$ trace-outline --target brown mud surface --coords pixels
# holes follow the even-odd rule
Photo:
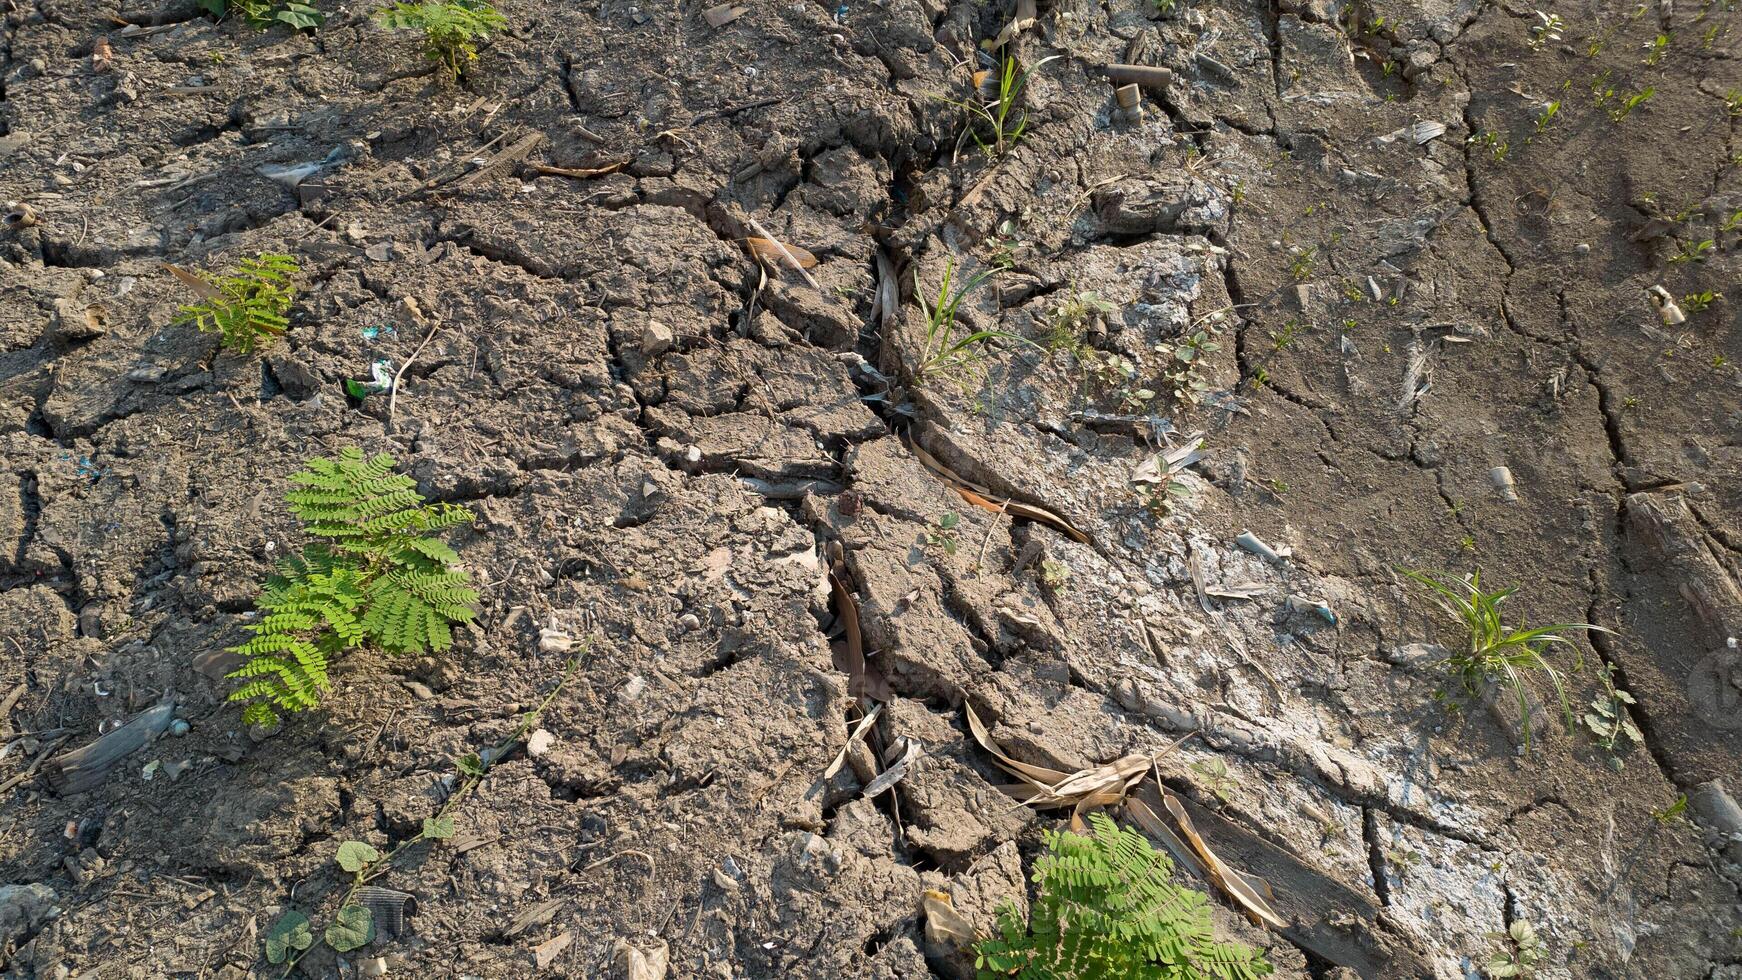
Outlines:
[[[1280,976],[1477,977],[1509,922],[1531,922],[1548,949],[1540,977],[1742,977],[1737,819],[1742,619],[1742,228],[1742,17],[1731,2],[1555,3],[1565,38],[1535,50],[1525,3],[1195,0],[1049,4],[1008,49],[1032,66],[1026,134],[999,159],[958,143],[975,50],[1011,19],[1009,5],[924,1],[758,2],[720,29],[695,4],[505,0],[510,26],[453,85],[345,0],[312,35],[212,22],[189,1],[10,0],[0,61],[0,199],[38,217],[0,232],[0,781],[0,962],[9,977],[271,977],[260,939],[286,907],[328,920],[343,884],[332,851],[344,839],[391,847],[443,801],[458,757],[497,743],[564,672],[541,629],[593,640],[541,724],[554,741],[507,756],[459,811],[456,841],[408,850],[381,884],[415,895],[415,914],[357,954],[318,949],[297,968],[308,976],[614,976],[622,946],[669,949],[672,977],[960,977],[961,955],[926,939],[920,896],[937,887],[977,923],[1014,896],[1053,816],[1014,807],[965,720],[969,703],[1011,755],[1070,771],[1200,733],[1160,764],[1226,858],[1271,882],[1288,930],[1264,933],[1219,906],[1219,929],[1267,948]],[[326,704],[266,737],[243,730],[223,676],[263,574],[302,542],[280,499],[301,461],[349,444],[394,453],[426,494],[478,515],[452,539],[484,595],[478,622],[441,658],[348,657]],[[1478,568],[1528,620],[1606,625],[1568,687],[1581,712],[1612,664],[1647,742],[1615,768],[1587,732],[1565,730],[1547,687],[1528,751],[1513,708],[1441,708],[1429,644],[1459,640],[1398,568]],[[285,341],[249,358],[170,320],[191,296],[160,263],[216,270],[262,250],[294,254],[304,272]],[[826,783],[851,715],[824,555],[839,545],[886,701],[874,741],[919,752],[892,792],[861,797],[881,763],[863,742]],[[926,337],[913,279],[933,295],[946,266],[1007,269],[963,301],[962,324],[1018,334],[968,370],[916,379]],[[87,787],[65,785],[48,761],[168,698],[190,729],[145,744]],[[1087,537],[972,506],[921,463],[916,447],[995,495],[1056,511]],[[1147,508],[1132,477],[1200,432],[1206,446],[1165,513]],[[743,245],[749,218],[816,255],[815,280],[762,275]],[[1101,65],[1166,65],[1174,80],[1123,114]],[[1207,333],[1199,405],[1167,390],[1168,344]],[[1127,357],[1148,400],[1134,421],[1086,360]],[[1045,346],[1056,312],[1089,291],[1112,306],[1063,347]],[[398,393],[348,404],[341,382],[407,363]],[[1646,296],[1729,293],[1667,326]],[[1270,562],[1234,544],[1246,530],[1290,555]],[[899,276],[901,304],[878,303],[881,267]],[[526,164],[620,170],[579,179]]]

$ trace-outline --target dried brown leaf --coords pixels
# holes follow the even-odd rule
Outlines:
[[[970,946],[981,938],[978,930],[960,913],[954,909],[948,893],[935,889],[927,889],[922,896],[922,910],[926,919],[926,938],[930,943],[963,946]]]
[[[709,8],[702,13],[709,26],[716,29],[726,26],[740,17],[750,9],[746,7],[726,3]]]
[[[788,266],[781,249],[781,244],[770,239],[758,237],[748,237],[746,241],[746,245],[754,257],[770,269],[775,270]],[[802,248],[791,244],[785,244],[786,251],[790,252],[802,268],[810,268],[818,265],[818,260],[813,254]]]
[[[163,263],[162,267],[185,285],[192,289],[203,299],[214,299],[223,297],[223,293],[206,280],[195,273],[186,269],[167,263]]]
[[[91,58],[93,73],[102,73],[111,69],[113,65],[114,55],[113,49],[107,37],[99,37],[93,46]]]

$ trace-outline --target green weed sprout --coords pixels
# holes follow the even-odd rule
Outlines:
[[[1043,66],[1059,56],[1053,56],[1042,59],[1026,70],[1019,71],[1015,56],[1006,56],[1001,61],[997,70],[995,94],[988,99],[978,92],[968,100],[945,100],[967,112],[968,122],[963,135],[972,137],[983,151],[993,156],[1002,156],[1026,131],[1027,113],[1018,105],[1030,77]],[[981,136],[980,128],[985,129],[989,135]]]
[[[269,344],[284,334],[288,327],[288,312],[296,291],[289,278],[300,270],[298,264],[288,255],[261,253],[253,258],[243,258],[233,274],[189,273],[171,266],[171,272],[202,295],[200,301],[181,308],[173,322],[178,325],[192,323],[200,332],[218,332],[222,347],[243,354],[251,353],[259,345]]]
[[[1063,831],[1047,832],[1047,853],[1035,861],[1033,879],[1039,889],[1027,922],[1009,902],[999,909],[996,934],[974,945],[979,980],[1016,976],[1020,980],[1099,977],[1216,978],[1220,980],[1250,980],[1269,975],[1273,969],[1262,952],[1238,943],[1217,941],[1213,933],[1208,898],[1204,893],[1172,883],[1172,860],[1153,849],[1144,835],[1121,828],[1104,813],[1089,814],[1092,836]]]
[[[423,0],[419,2],[396,1],[392,6],[380,9],[373,16],[374,23],[390,30],[418,30],[424,34],[423,49],[425,58],[446,68],[454,79],[459,78],[467,64],[477,59],[476,42],[506,27],[507,19],[486,0]]]
[[[1555,624],[1526,629],[1514,629],[1503,624],[1501,604],[1518,591],[1516,587],[1490,592],[1482,590],[1478,571],[1450,583],[1423,572],[1404,569],[1403,573],[1432,592],[1437,605],[1461,624],[1468,635],[1462,649],[1453,650],[1443,664],[1468,695],[1477,697],[1486,681],[1502,683],[1514,694],[1520,708],[1525,749],[1531,744],[1530,702],[1523,676],[1532,670],[1546,677],[1554,689],[1560,703],[1566,727],[1571,731],[1575,723],[1560,671],[1544,656],[1549,647],[1559,643],[1574,648],[1574,671],[1584,662],[1575,642],[1563,634],[1574,630],[1613,633],[1602,626],[1579,623]]]
[[[986,270],[971,276],[958,288],[952,290],[955,267],[951,257],[946,263],[936,303],[928,309],[916,274],[915,279],[916,295],[926,316],[924,343],[916,375],[919,380],[955,373],[970,367],[985,357],[991,341],[1001,339],[1030,344],[1026,339],[1001,330],[981,330],[961,333],[956,322],[957,311],[966,295],[996,275],[995,270]]]

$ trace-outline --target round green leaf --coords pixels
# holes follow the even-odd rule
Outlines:
[[[299,951],[308,949],[312,945],[313,937],[308,918],[301,911],[287,910],[277,921],[265,937],[265,952],[269,963],[280,964],[285,962],[291,950]]]
[[[445,816],[431,818],[426,816],[423,821],[423,836],[430,839],[444,840],[452,838],[455,834],[455,824],[453,818]]]
[[[346,841],[340,844],[336,856],[336,861],[343,870],[355,874],[379,858],[378,852],[370,845],[357,841]]]
[[[325,942],[337,952],[349,952],[368,944],[374,937],[374,928],[371,914],[368,909],[360,905],[350,904],[339,909],[334,922],[327,927],[324,934]]]

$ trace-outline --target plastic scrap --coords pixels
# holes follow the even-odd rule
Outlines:
[[[1290,556],[1293,552],[1286,547],[1278,548],[1273,548],[1260,539],[1250,531],[1244,531],[1235,538],[1237,544],[1245,550],[1269,561],[1279,561]]]
[[[1315,613],[1332,625],[1336,625],[1338,620],[1336,615],[1325,602],[1307,599],[1296,595],[1291,594],[1286,596],[1284,602],[1285,608],[1292,612],[1310,612]]]

